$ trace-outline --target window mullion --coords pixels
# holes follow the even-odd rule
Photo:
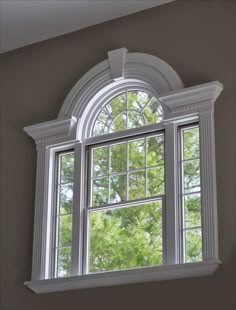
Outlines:
[[[177,214],[177,200],[178,196],[177,187],[178,180],[177,153],[177,128],[176,124],[172,123],[168,123],[165,127],[165,190],[166,194],[165,205],[165,230],[166,252],[165,250],[166,263],[169,265],[178,263],[178,228],[177,221],[178,223]]]
[[[83,242],[83,217],[84,195],[84,190],[83,171],[82,167],[84,167],[84,148],[82,144],[76,144],[74,152],[74,183],[73,206],[73,215],[72,238],[72,266],[71,275],[82,275],[82,264]]]

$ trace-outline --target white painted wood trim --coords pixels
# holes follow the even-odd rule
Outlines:
[[[37,170],[36,189],[35,204],[34,229],[33,254],[32,265],[32,279],[45,279],[45,274],[47,267],[46,265],[47,255],[45,255],[47,252],[47,234],[49,229],[47,220],[48,216],[49,208],[44,207],[48,205],[48,196],[49,174],[49,170],[50,150],[40,149],[39,148],[37,156]]]
[[[77,120],[74,116],[71,117],[66,119],[60,120],[55,120],[30,126],[24,128],[24,130],[28,135],[34,139],[36,144],[40,144],[45,143],[47,144],[56,143],[54,142],[63,138],[71,138],[69,139],[75,138],[75,132],[76,128]]]
[[[124,78],[124,70],[126,55],[128,52],[129,51],[125,48],[120,48],[122,49],[119,49],[108,52],[108,56],[111,72],[113,80],[116,81]]]
[[[178,199],[177,186],[177,174],[178,176],[177,169],[177,127],[175,123],[168,123],[165,127],[165,173],[166,205],[165,211],[166,229],[166,265],[172,265],[178,263],[177,249],[178,243],[177,236],[178,238],[177,223],[177,203]]]
[[[62,119],[74,116],[80,119],[87,105],[97,96],[102,96],[102,94],[108,86],[111,91],[114,81],[114,76],[117,83],[126,83],[127,80],[137,81],[141,81],[147,85],[151,86],[159,95],[163,95],[172,91],[178,90],[184,87],[179,75],[165,62],[158,57],[142,53],[125,53],[126,49],[124,47],[123,49],[112,51],[107,54],[113,57],[100,63],[87,72],[74,86],[66,98],[62,106],[57,119]],[[116,78],[116,76],[125,77],[121,80]]]
[[[214,111],[210,110],[205,112],[200,113],[199,119],[200,137],[200,144],[201,166],[201,180],[202,206],[203,204],[202,213],[202,223],[203,245],[203,259],[205,260],[218,259],[219,255],[218,250],[218,233],[217,210],[216,184],[215,157],[215,145],[214,122]]]
[[[180,117],[185,115],[189,115],[203,111],[210,110],[214,109],[214,103],[217,98],[220,94],[223,89],[223,85],[217,81],[206,83],[201,85],[187,88],[177,91],[172,92],[166,95],[158,98],[159,100],[164,107],[166,112],[165,115],[165,119]]]
[[[155,267],[149,267],[126,270],[91,274],[80,276],[53,279],[38,281],[25,282],[25,285],[29,287],[33,291],[38,294],[54,292],[83,289],[90,288],[111,286],[138,283],[150,282],[177,279],[181,279],[206,276],[212,275],[220,266],[221,262],[217,260],[211,261],[196,263],[159,266]]]
[[[83,167],[84,165],[84,146],[80,143],[75,145],[74,152],[74,188],[80,189],[73,192],[73,214],[72,237],[72,265],[71,272],[72,276],[78,275],[82,275],[82,271],[83,245],[83,225],[84,227],[83,218],[84,194],[85,194],[84,187],[84,177],[83,179],[84,171]]]

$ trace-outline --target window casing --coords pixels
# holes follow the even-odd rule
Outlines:
[[[175,91],[163,96],[159,95],[152,82],[149,83],[128,78],[121,81],[113,81],[111,87],[101,88],[96,100],[90,98],[89,103],[80,109],[76,107],[70,117],[60,119],[55,122],[50,122],[26,128],[27,132],[36,139],[38,152],[35,223],[32,281],[25,283],[37,293],[95,286],[108,285],[204,275],[212,273],[219,265],[218,255],[215,170],[214,151],[214,123],[213,114],[214,102],[222,88],[220,83],[214,82],[187,89]],[[136,265],[132,266],[128,265],[123,268],[100,269],[89,264],[89,225],[89,215],[104,212],[109,209],[110,213],[127,208],[137,208],[155,201],[161,203],[162,231],[162,264]],[[109,149],[118,143],[123,143],[127,145],[136,139],[147,140],[149,136],[161,135],[165,138],[165,153],[164,157],[165,167],[165,181],[164,192],[151,196],[128,200],[129,187],[126,185],[126,200],[92,206],[89,198],[93,192],[90,181],[95,178],[91,173],[91,153],[101,145]],[[158,122],[136,126],[128,126],[116,132],[106,132],[102,135],[94,134],[93,125],[96,121],[100,111],[116,96],[130,90],[138,90],[157,98],[163,113]],[[63,194],[63,186],[60,166],[64,155],[71,154],[73,149],[74,161],[73,180],[66,181],[73,189],[73,211],[65,215],[60,213],[60,198]],[[185,175],[184,171],[186,163],[196,162],[200,160],[200,184],[195,184],[198,190],[187,193],[184,184]],[[195,158],[186,158],[184,148],[185,137],[191,128],[199,128],[199,155]],[[200,256],[195,255],[195,262],[185,255],[189,245],[186,236],[197,231],[201,233],[202,237],[196,236],[202,240]],[[199,208],[200,225],[188,227],[189,223],[188,215],[189,207],[185,197],[193,195],[198,204]],[[63,217],[71,219],[71,244],[64,247],[60,245],[60,225]],[[60,248],[71,248],[71,265],[70,272],[60,271],[58,263]],[[131,173],[127,165],[123,175],[127,182]],[[109,185],[113,176],[110,172],[111,164],[106,175]],[[145,163],[141,170],[147,175],[148,169],[153,169]],[[144,181],[144,193],[148,191],[148,176]],[[70,276],[66,278],[53,279],[53,277]],[[74,89],[70,97],[75,98]],[[130,112],[126,107],[126,116]]]

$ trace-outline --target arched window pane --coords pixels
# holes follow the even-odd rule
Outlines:
[[[92,136],[97,136],[109,133],[121,131],[127,129],[135,128],[157,123],[163,120],[163,113],[162,108],[158,100],[150,94],[146,92],[137,90],[129,90],[115,97],[110,101],[103,107],[98,115],[93,127],[93,131]]]

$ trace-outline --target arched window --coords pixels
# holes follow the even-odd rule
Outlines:
[[[89,287],[148,281],[204,275],[214,272],[219,265],[216,217],[216,200],[213,109],[215,101],[223,87],[218,81],[184,89],[180,79],[173,69],[163,61],[153,56],[137,53],[128,53],[126,49],[120,49],[108,53],[108,59],[93,68],[76,84],[64,102],[57,120],[24,128],[36,140],[38,155],[32,281],[25,283],[37,293]]]
[[[107,103],[104,106],[99,113],[95,122],[93,126],[92,136],[98,136],[103,134],[116,132],[128,129],[141,127],[147,125],[159,123],[163,118],[163,111],[161,105],[155,97],[151,94],[141,90],[135,90],[129,89],[114,97]]]

